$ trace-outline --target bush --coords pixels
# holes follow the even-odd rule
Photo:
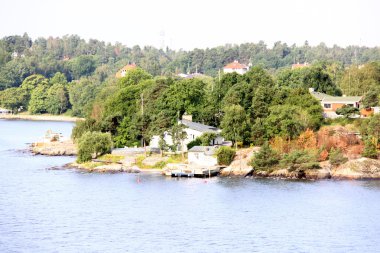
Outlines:
[[[217,155],[217,160],[219,165],[225,165],[227,166],[231,164],[233,160],[236,153],[236,151],[230,147],[223,146],[219,148],[216,153]]]
[[[303,150],[295,150],[285,155],[284,155],[280,162],[281,166],[290,166],[290,170],[300,168],[316,168],[315,163],[316,165],[316,156],[307,151]]]
[[[77,162],[82,163],[90,160],[94,157],[95,158],[99,156],[110,152],[112,148],[113,143],[112,142],[111,135],[108,133],[94,132],[86,132],[79,138],[78,145],[78,153]]]
[[[76,123],[72,131],[71,138],[75,141],[77,141],[85,132],[98,131],[99,129],[99,128],[95,120],[90,118],[87,119],[83,121],[81,120],[76,122]]]
[[[374,143],[370,140],[366,140],[365,143],[364,150],[362,156],[369,158],[377,159],[378,155],[376,147]]]
[[[279,156],[277,152],[271,148],[268,142],[265,142],[258,153],[255,154],[251,162],[252,167],[256,170],[268,170],[279,163]]]
[[[200,138],[196,138],[196,139],[192,141],[187,144],[187,148],[189,151],[192,147],[196,146],[200,146],[202,143],[202,142]]]
[[[332,148],[330,151],[329,155],[329,159],[331,164],[337,166],[341,164],[346,162],[348,159],[345,157],[344,157],[342,152],[341,149],[337,148],[336,149]]]
[[[210,132],[206,132],[202,134],[199,138],[201,142],[201,145],[204,146],[210,146],[212,141],[217,137],[216,133]]]

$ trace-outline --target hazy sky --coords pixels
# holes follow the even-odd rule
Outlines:
[[[342,46],[352,45],[371,46],[380,46],[380,0],[259,0],[216,0],[212,1],[206,0],[109,0],[105,1],[89,0],[63,0],[59,1],[47,0],[0,0],[0,37],[27,32],[32,38],[54,36],[62,36],[66,34],[77,34],[86,39],[93,38],[113,43],[117,41],[130,46],[137,44],[142,45],[152,45],[158,47],[164,45],[176,49],[205,48],[232,43],[256,42],[263,40],[271,47],[275,41],[283,41],[290,45],[294,43],[302,45],[306,39],[312,46],[324,42],[329,46],[336,44]]]

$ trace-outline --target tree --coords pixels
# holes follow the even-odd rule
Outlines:
[[[271,148],[268,142],[265,142],[261,147],[259,151],[255,154],[254,155],[251,164],[254,170],[270,170],[271,168],[279,163],[279,157],[278,153]]]
[[[29,92],[29,93],[31,92],[40,85],[46,87],[50,86],[49,85],[49,81],[45,77],[41,75],[35,74],[36,75],[27,76],[29,77],[25,78],[21,85],[21,88]]]
[[[55,74],[52,78],[51,77],[49,81],[51,85],[58,84],[66,85],[67,84],[67,80],[66,76],[62,73],[60,72],[59,72],[55,73]]]
[[[347,118],[353,117],[354,115],[359,114],[359,109],[355,107],[349,105],[345,105],[340,108],[336,110],[336,112],[338,115],[342,115]]]
[[[330,151],[329,155],[329,159],[331,164],[337,166],[346,162],[348,159],[345,157],[344,156],[341,149],[337,148],[332,148]]]
[[[68,93],[64,85],[59,83],[55,83],[49,88],[47,92],[46,103],[46,109],[48,113],[55,114],[61,114],[67,110],[69,105],[69,102]]]
[[[93,73],[96,68],[96,61],[94,56],[88,55],[80,55],[69,62],[71,63],[70,67],[73,77],[78,80],[82,77],[85,76],[89,76]]]
[[[182,154],[182,156],[184,156],[182,144],[183,140],[185,140],[187,136],[187,133],[183,130],[187,127],[185,125],[181,124],[175,124],[169,131],[170,134],[172,138],[174,146],[175,146],[177,151],[180,150]]]
[[[91,110],[91,106],[99,90],[99,84],[93,80],[88,78],[82,78],[81,80],[70,83],[69,88],[69,100],[72,107],[72,115],[77,116],[84,117]]]
[[[376,159],[378,158],[378,154],[376,146],[371,140],[371,137],[370,137],[363,143],[365,143],[363,153],[362,155],[365,157],[370,158]]]
[[[29,112],[33,114],[37,114],[46,113],[47,111],[47,93],[48,87],[44,85],[40,84],[31,92],[31,96],[28,108]]]
[[[366,92],[362,101],[362,104],[364,108],[374,107],[379,106],[380,94],[380,87],[378,88],[373,88]]]
[[[367,129],[367,133],[368,135],[373,137],[373,141],[375,146],[377,147],[380,141],[380,114],[374,114],[369,120]]]
[[[237,149],[237,142],[239,141],[244,142],[248,134],[249,126],[245,112],[243,107],[239,105],[232,105],[231,107],[225,108],[225,114],[221,123],[222,130],[222,134],[227,140],[231,140],[235,144]]]
[[[120,86],[122,87],[126,87],[132,85],[136,85],[140,83],[141,81],[148,80],[154,78],[149,73],[140,68],[136,68],[136,69],[129,70],[124,77],[120,79]]]
[[[202,147],[203,146],[207,146],[211,145],[213,140],[217,137],[217,134],[213,132],[206,132],[202,134],[199,138],[201,142]]]
[[[223,165],[228,166],[231,164],[234,159],[236,153],[237,152],[230,147],[222,146],[218,148],[216,152],[217,157],[217,161],[219,165]]]
[[[93,158],[96,158],[101,155],[111,152],[112,146],[112,141],[110,133],[92,132],[86,132],[79,138],[78,147],[78,155],[77,162],[81,163],[89,161]]]
[[[0,91],[0,105],[8,109],[13,111],[13,113],[17,113],[19,110],[26,109],[28,101],[29,96],[27,91],[22,89],[13,87],[14,88],[9,88],[3,91]]]

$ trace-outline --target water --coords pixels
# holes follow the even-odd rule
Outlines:
[[[0,252],[320,252],[380,252],[380,181],[298,181],[215,178],[209,180],[197,179],[172,179],[157,175],[141,174],[139,184],[136,174],[99,174],[83,173],[73,170],[46,170],[74,160],[75,158],[34,156],[21,151],[28,143],[43,135],[48,128],[68,136],[73,124],[60,122],[0,121]]]

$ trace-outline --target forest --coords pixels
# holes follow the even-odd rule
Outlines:
[[[148,143],[152,135],[160,134],[164,131],[177,131],[175,122],[185,114],[192,114],[194,121],[222,128],[225,139],[245,144],[261,145],[277,136],[293,140],[306,130],[318,130],[324,123],[321,105],[307,91],[311,86],[317,91],[338,96],[343,94],[365,96],[364,106],[379,106],[380,82],[380,48],[352,47],[343,48],[336,46],[329,48],[322,43],[314,47],[308,45],[298,46],[278,42],[270,49],[262,42],[186,51],[134,46],[130,48],[119,43],[111,44],[95,40],[86,41],[75,35],[58,38],[39,38],[33,41],[26,33],[23,36],[9,36],[0,40],[0,106],[17,112],[27,111],[32,114],[65,114],[87,118],[74,129],[73,138],[79,138],[85,131],[98,131],[111,133],[113,141],[117,147],[142,145],[143,141]],[[244,63],[252,63],[253,67],[245,74],[219,74],[224,65],[237,59]],[[122,79],[115,78],[115,73],[127,63],[134,63],[139,67],[131,70]],[[178,78],[177,73],[192,73],[197,70],[204,74],[190,79]],[[293,62],[310,62],[309,68],[290,69]]]

